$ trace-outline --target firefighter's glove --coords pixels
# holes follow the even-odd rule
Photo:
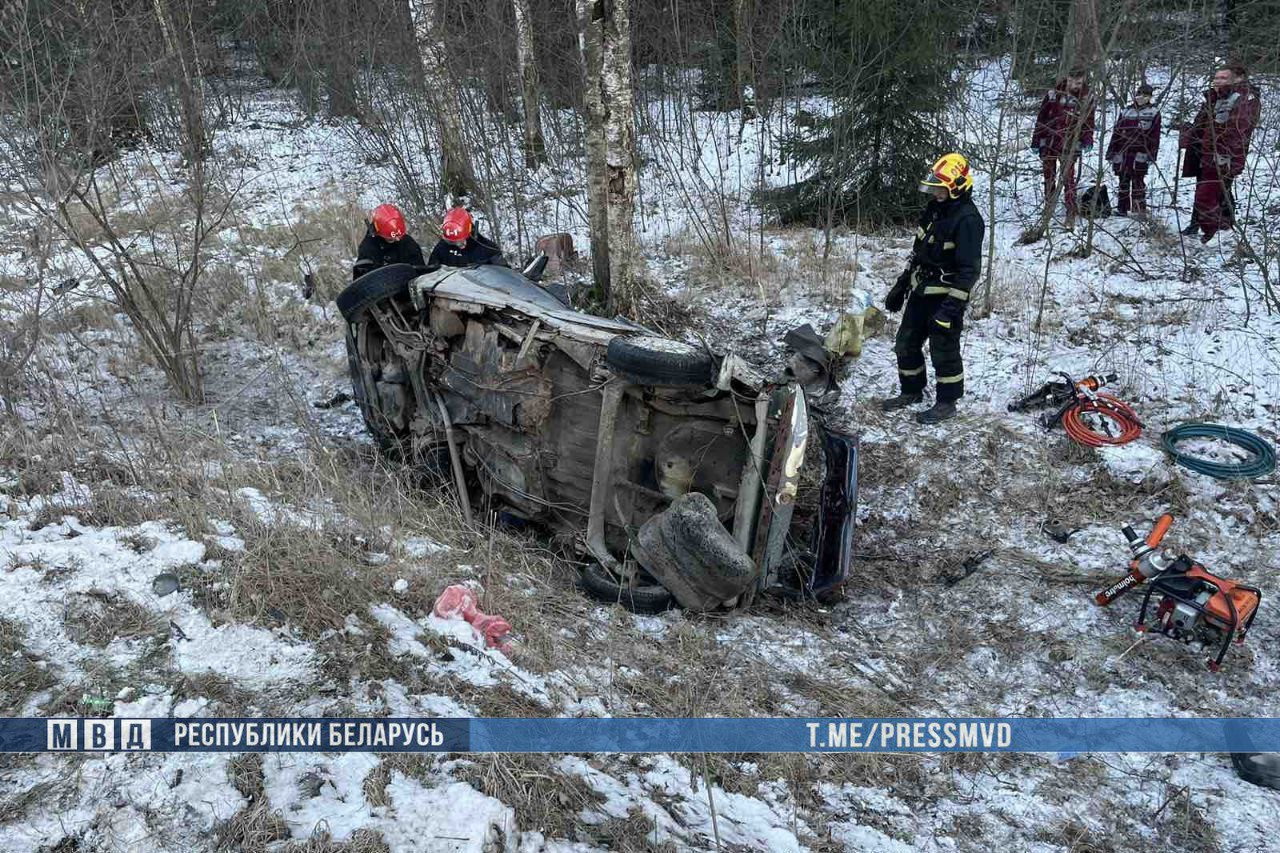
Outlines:
[[[965,303],[953,297],[949,296],[944,298],[941,304],[935,312],[932,319],[937,328],[946,332],[951,332],[955,330],[960,319],[963,315]]]
[[[896,313],[902,309],[911,288],[911,271],[908,267],[897,279],[894,285],[885,297],[885,309],[891,313]]]

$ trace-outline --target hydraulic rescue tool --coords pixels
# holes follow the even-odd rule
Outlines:
[[[1127,444],[1141,435],[1143,426],[1133,409],[1113,395],[1097,390],[1104,385],[1117,381],[1117,374],[1092,375],[1075,382],[1067,372],[1057,372],[1062,381],[1049,381],[1030,394],[1009,404],[1008,409],[1011,413],[1052,405],[1053,412],[1042,414],[1038,421],[1048,431],[1061,423],[1068,436],[1078,444],[1092,447]]]
[[[1140,632],[1155,632],[1186,643],[1197,642],[1217,652],[1207,661],[1210,671],[1218,671],[1232,641],[1242,644],[1254,620],[1261,598],[1261,591],[1255,587],[1218,577],[1184,554],[1173,557],[1157,550],[1173,523],[1173,515],[1161,515],[1144,540],[1128,524],[1121,529],[1129,543],[1131,554],[1128,573],[1104,589],[1095,593],[1095,603],[1105,607],[1133,588],[1148,582],[1135,627]],[[1155,598],[1152,622],[1146,621]]]

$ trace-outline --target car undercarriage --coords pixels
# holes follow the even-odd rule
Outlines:
[[[451,477],[467,519],[478,506],[536,526],[575,546],[586,592],[640,610],[658,610],[674,601],[689,609],[704,610],[746,604],[761,590],[786,583],[801,594],[830,595],[848,575],[856,494],[856,438],[821,428],[823,457],[839,459],[821,480],[822,504],[808,542],[796,544],[791,525],[810,428],[806,396],[795,382],[765,382],[740,359],[655,335],[635,323],[577,312],[518,272],[495,266],[430,271],[399,265],[376,270],[355,281],[338,299],[348,324],[347,345],[355,397],[371,432],[385,450]]]

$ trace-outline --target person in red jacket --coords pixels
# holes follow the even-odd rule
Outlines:
[[[1159,111],[1151,102],[1153,91],[1151,86],[1145,83],[1138,87],[1132,103],[1119,112],[1105,156],[1120,180],[1116,215],[1123,216],[1130,215],[1143,216],[1147,213],[1145,180],[1150,164],[1155,162],[1160,142],[1161,116]]]
[[[1182,175],[1198,178],[1191,224],[1182,233],[1191,234],[1198,228],[1202,232],[1201,243],[1207,243],[1218,231],[1229,230],[1234,226],[1234,201],[1231,190],[1234,179],[1243,171],[1249,143],[1260,112],[1260,102],[1256,90],[1248,84],[1243,66],[1225,66],[1216,72],[1193,123],[1181,132],[1179,145],[1186,150]]]
[[[1082,70],[1073,70],[1044,95],[1037,119],[1031,145],[1042,161],[1046,205],[1053,197],[1060,172],[1067,213],[1067,228],[1073,227],[1077,213],[1077,166],[1079,153],[1090,149],[1094,143],[1095,103]]]

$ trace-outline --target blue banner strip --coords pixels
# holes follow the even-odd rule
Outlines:
[[[374,752],[708,752],[731,753],[786,752],[1029,752],[1064,753],[1115,752],[1280,752],[1280,718],[1193,719],[1189,718],[797,718],[730,719],[724,718],[521,718],[435,719],[407,718],[56,718],[0,718],[0,752],[92,751],[299,752],[369,751]]]

